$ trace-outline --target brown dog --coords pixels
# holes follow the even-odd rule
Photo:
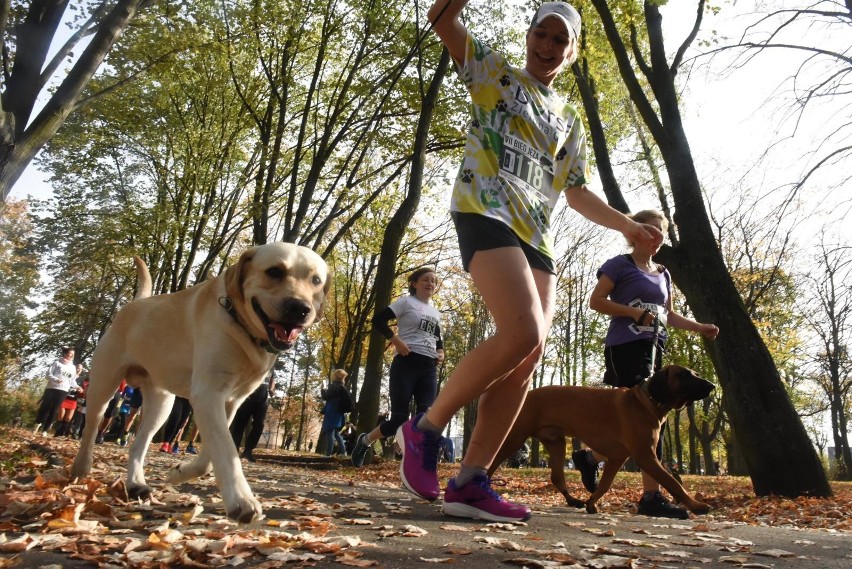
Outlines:
[[[690,497],[681,485],[661,465],[655,452],[661,427],[669,411],[707,397],[716,386],[699,377],[690,369],[675,365],[664,367],[639,386],[619,389],[564,386],[550,386],[531,390],[513,427],[489,470],[489,476],[530,437],[535,437],[545,446],[550,456],[551,480],[570,506],[583,507],[590,513],[596,513],[596,503],[610,487],[616,474],[628,457],[632,457],[642,471],[650,475],[693,513],[704,514],[710,510],[709,506]],[[566,486],[564,472],[566,437],[577,437],[607,459],[597,490],[584,502],[572,497]]]
[[[321,257],[308,248],[287,243],[271,243],[249,249],[221,275],[182,291],[150,297],[153,285],[146,264],[136,257],[139,288],[135,299],[120,310],[94,351],[87,400],[89,416],[71,474],[79,478],[91,470],[93,448],[100,418],[123,377],[133,387],[141,387],[144,398],[142,421],[130,450],[126,488],[131,497],[149,497],[151,490],[144,479],[143,464],[151,439],[169,415],[175,395],[189,399],[204,444],[195,460],[177,466],[169,475],[170,482],[179,483],[204,474],[213,469],[228,517],[246,523],[260,516],[262,508],[246,481],[228,427],[242,401],[255,390],[274,364],[277,354],[291,348],[302,330],[319,319],[330,283],[329,269]]]

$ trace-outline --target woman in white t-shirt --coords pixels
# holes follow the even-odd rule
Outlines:
[[[65,400],[70,389],[78,390],[75,380],[78,374],[77,368],[73,362],[75,351],[72,347],[63,347],[61,351],[61,357],[50,365],[47,374],[47,385],[42,397],[41,402],[36,418],[36,424],[34,428],[34,432],[41,430],[46,434],[54,420],[61,405]]]
[[[414,399],[417,413],[424,413],[435,400],[437,389],[437,366],[445,359],[440,330],[440,312],[429,302],[438,285],[435,271],[428,267],[420,267],[408,277],[409,295],[401,297],[376,314],[372,320],[374,327],[390,340],[396,351],[389,373],[389,393],[391,408],[390,416],[372,431],[359,435],[352,453],[353,466],[362,467],[369,446],[374,442],[395,433],[398,427],[408,420],[410,400]],[[394,318],[397,322],[396,334],[388,325]]]

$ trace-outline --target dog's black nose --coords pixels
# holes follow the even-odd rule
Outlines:
[[[715,386],[712,382],[702,379],[701,380],[699,387],[700,398],[703,399],[709,396],[715,388]]]
[[[302,299],[289,299],[283,303],[282,314],[285,321],[292,322],[302,322],[307,318],[311,311],[311,305]]]

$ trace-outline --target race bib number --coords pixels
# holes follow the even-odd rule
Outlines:
[[[552,165],[550,169],[545,167],[542,154],[522,140],[511,135],[504,134],[504,141],[500,162],[500,172],[503,177],[530,190],[545,196],[547,192],[553,185]]]
[[[437,322],[426,318],[421,318],[419,325],[419,330],[434,336],[438,335],[437,334]]]

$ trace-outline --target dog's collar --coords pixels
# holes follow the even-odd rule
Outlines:
[[[663,419],[671,409],[671,407],[656,400],[649,391],[649,382],[644,380],[634,388],[637,392],[642,394],[641,400],[652,413],[659,419]]]
[[[218,298],[218,302],[251,339],[260,347],[269,353],[277,355],[281,353],[280,350],[276,350],[266,339],[257,337],[252,334],[241,321],[232,301],[228,296]]]

